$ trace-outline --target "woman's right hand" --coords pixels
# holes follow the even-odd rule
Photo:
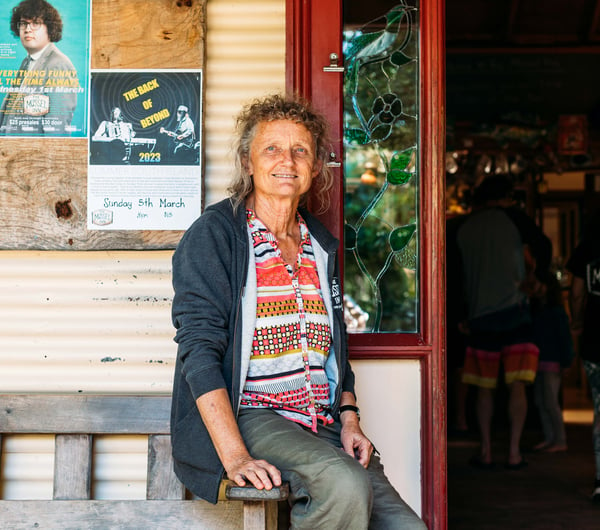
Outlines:
[[[281,473],[277,468],[266,461],[252,458],[247,449],[240,433],[226,390],[221,388],[202,394],[196,401],[202,419],[210,435],[217,453],[226,471],[228,478],[240,486],[245,486],[247,479],[255,488],[271,490],[273,486],[281,486]]]
[[[248,455],[248,457],[234,461],[232,465],[226,466],[227,477],[232,480],[239,486],[246,486],[248,481],[256,488],[269,490],[276,486],[281,486],[281,473],[276,467],[264,460],[257,460]]]

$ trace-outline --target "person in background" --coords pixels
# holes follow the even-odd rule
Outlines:
[[[129,163],[132,151],[131,142],[132,138],[136,135],[132,123],[125,121],[120,107],[112,107],[109,120],[103,120],[99,125],[92,137],[94,144],[92,151],[92,160],[96,163]]]
[[[531,297],[533,325],[533,341],[539,348],[539,364],[534,386],[534,398],[540,417],[544,440],[533,447],[534,451],[556,452],[568,450],[564,423],[559,398],[562,376],[562,371],[570,366],[574,357],[574,350],[568,315],[564,307],[560,283],[554,275],[548,274]]]
[[[508,415],[509,419],[509,450],[505,467],[516,471],[528,465],[521,455],[520,441],[527,413],[527,401],[525,385],[533,383],[537,371],[538,348],[532,341],[532,325],[528,299],[529,279],[526,256],[531,256],[534,270],[545,271],[549,268],[552,251],[551,242],[526,214],[512,206],[512,183],[506,175],[492,175],[485,178],[474,192],[472,212],[464,217],[454,233],[462,265],[463,296],[467,313],[465,322],[460,327],[465,331],[467,345],[462,381],[477,387],[476,412],[480,435],[480,452],[470,460],[472,466],[488,470],[495,465],[492,453],[491,427],[494,408],[494,395],[501,362],[504,370],[504,379],[509,391]]]
[[[574,250],[567,263],[566,267],[572,274],[572,280],[569,299],[571,316],[571,328],[574,336],[578,339],[579,354],[582,359],[592,396],[594,409],[593,429],[592,433],[596,475],[592,498],[594,502],[600,503],[600,209],[594,214],[585,231],[581,242]]]
[[[120,107],[112,107],[110,115],[110,119],[102,121],[98,127],[92,138],[95,140],[104,138],[113,139],[119,139],[125,142],[130,142],[136,133],[133,129],[132,123],[125,121]]]
[[[61,135],[71,134],[69,129],[77,103],[77,91],[79,84],[76,70],[71,61],[55,44],[62,39],[63,24],[60,14],[53,6],[44,0],[24,0],[13,8],[10,26],[12,33],[19,38],[27,54],[20,66],[20,85],[29,92],[16,92],[7,94],[0,108],[0,134],[19,134],[26,130],[29,135],[32,131],[38,134]],[[51,71],[66,72],[69,90],[47,93],[43,92],[44,86],[28,85],[29,76],[26,72],[48,72]],[[24,95],[30,93],[38,95],[35,108],[30,110],[25,102]]]
[[[184,105],[180,105],[177,109],[177,122],[174,132],[161,127],[160,132],[169,136],[173,139],[172,158],[184,161],[188,160],[194,156],[195,132],[195,127],[193,122],[189,115],[189,109]]]
[[[327,120],[300,99],[276,95],[257,100],[245,107],[237,121],[236,171],[229,198],[207,208],[184,235],[173,256],[174,295],[172,312],[178,346],[172,401],[172,441],[176,474],[194,494],[215,503],[223,473],[237,484],[269,489],[286,481],[290,483],[291,527],[297,529],[425,529],[425,525],[391,486],[371,442],[362,431],[354,388],[354,375],[348,359],[337,258],[339,243],[305,208],[307,197],[312,190],[323,200],[331,186],[332,175],[327,167],[329,141]]]

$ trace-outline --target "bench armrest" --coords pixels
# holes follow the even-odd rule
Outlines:
[[[272,488],[270,491],[265,489],[259,490],[252,486],[239,486],[233,483],[226,484],[225,495],[228,500],[255,501],[282,501],[287,499],[289,495],[289,484],[285,481],[281,486]]]

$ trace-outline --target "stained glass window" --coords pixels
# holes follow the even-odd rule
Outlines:
[[[344,5],[344,150],[345,154],[344,247],[344,284],[347,324],[350,332],[417,332],[419,325],[419,225],[418,86],[418,14],[416,1],[377,1],[372,4],[363,0],[345,0]]]

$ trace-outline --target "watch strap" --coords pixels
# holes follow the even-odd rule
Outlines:
[[[341,405],[339,409],[340,414],[343,412],[348,411],[352,411],[356,413],[360,420],[360,411],[358,407],[351,405]]]

